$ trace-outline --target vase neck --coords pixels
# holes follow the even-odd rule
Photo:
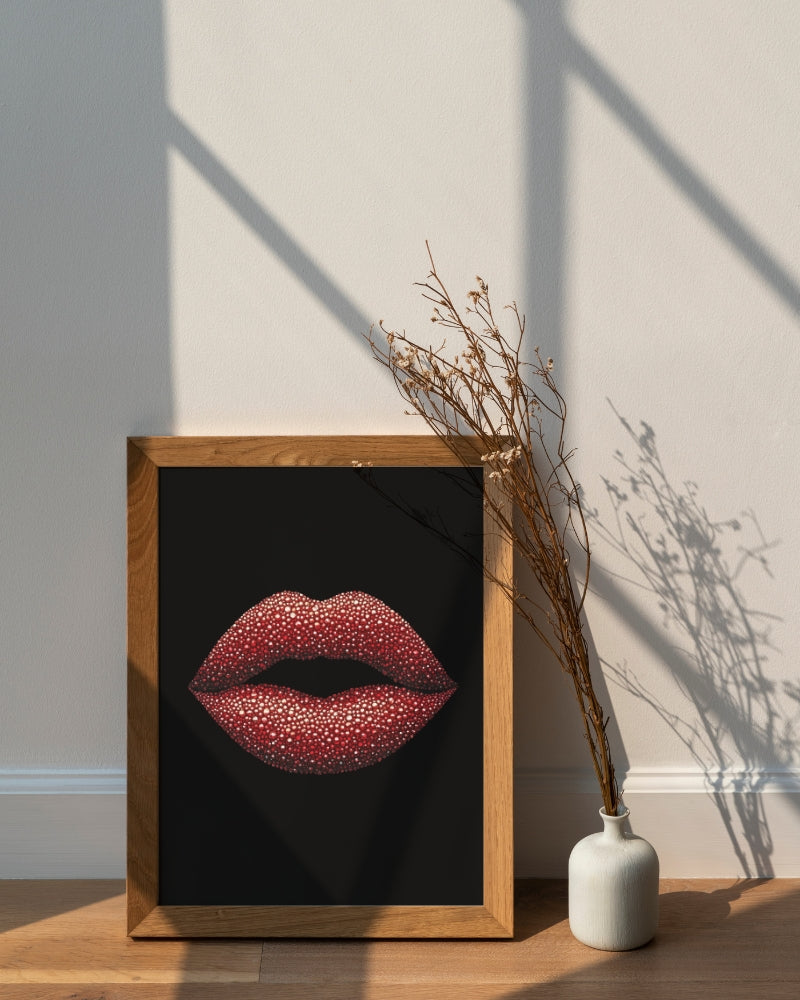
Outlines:
[[[620,840],[624,839],[625,826],[630,811],[621,806],[621,813],[615,816],[607,815],[604,808],[600,808],[600,815],[604,823],[603,835],[605,839],[614,840]]]

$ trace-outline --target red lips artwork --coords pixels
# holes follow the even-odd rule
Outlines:
[[[438,712],[458,688],[420,636],[400,615],[372,595],[352,590],[319,602],[291,590],[269,596],[245,612],[218,640],[188,687],[216,723],[242,748],[265,763],[285,771],[300,774],[340,774],[376,764],[406,745]],[[317,658],[357,660],[369,665],[393,682],[353,688],[320,698],[284,686],[247,682],[283,659],[308,660]]]

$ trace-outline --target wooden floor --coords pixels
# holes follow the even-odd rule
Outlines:
[[[158,998],[275,998],[285,1000],[520,1000],[634,998],[651,1000],[800,998],[800,879],[763,881],[671,880],[662,881],[660,929],[655,942],[632,953],[605,953],[586,948],[571,938],[566,918],[566,883],[546,880],[519,883],[515,940],[506,942],[182,941],[132,941],[125,936],[124,885],[118,881],[0,881],[0,997],[51,1000],[154,1000]]]

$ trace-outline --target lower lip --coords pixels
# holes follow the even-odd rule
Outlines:
[[[351,689],[322,698],[280,686],[260,684],[239,686],[220,692],[196,692],[196,696],[219,726],[244,749],[263,762],[282,770],[305,774],[333,774],[353,771],[378,763],[399,749],[421,730],[450,698],[455,689],[443,692],[424,693],[390,685],[373,685]]]
[[[279,769],[300,774],[332,774],[353,771],[378,763],[405,745],[437,714],[457,688],[424,642],[401,617],[371,595],[354,592],[318,602],[296,593],[275,594],[244,614],[218,642],[189,686],[211,717],[237,744],[261,761]],[[381,684],[353,688],[322,698],[282,686],[243,683],[279,659],[343,658],[352,656],[354,649],[374,650],[378,622],[385,623],[385,636],[376,640],[380,655],[371,652],[359,657],[404,686]],[[334,633],[320,628],[320,621],[334,626]],[[272,653],[253,655],[258,646]]]

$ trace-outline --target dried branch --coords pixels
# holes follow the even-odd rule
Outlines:
[[[580,489],[570,470],[571,451],[565,445],[567,405],[554,380],[552,358],[543,361],[537,346],[532,363],[521,358],[526,323],[515,303],[507,307],[512,333],[505,335],[495,317],[486,282],[478,276],[462,316],[440,277],[428,247],[431,269],[426,281],[419,283],[424,298],[433,304],[431,323],[456,334],[458,353],[449,353],[446,336],[438,346],[425,345],[378,323],[386,347],[375,342],[374,329],[366,336],[376,359],[389,370],[398,390],[411,409],[463,461],[456,439],[466,434],[479,439],[486,475],[500,488],[498,499],[487,490],[486,502],[494,523],[532,572],[546,600],[544,609],[537,598],[496,580],[515,609],[554,656],[571,680],[606,812],[615,815],[620,799],[607,736],[608,721],[595,695],[581,617],[589,582],[590,548]],[[572,564],[575,550],[584,564],[580,572]],[[505,514],[504,500],[511,500],[512,516]]]

